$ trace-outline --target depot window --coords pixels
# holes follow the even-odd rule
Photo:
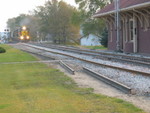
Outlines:
[[[129,40],[132,41],[133,41],[134,34],[133,29],[133,19],[130,19],[129,24]]]

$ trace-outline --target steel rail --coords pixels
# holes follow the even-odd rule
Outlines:
[[[122,57],[131,58],[139,60],[140,59],[145,60],[149,60],[150,62],[150,57],[146,57],[148,58],[141,56],[134,56],[130,55],[130,57],[128,54],[128,56],[124,54],[118,53],[117,54],[108,52],[96,51],[96,50],[82,49],[80,48],[81,51],[90,52],[102,54],[107,55],[114,55]],[[56,45],[58,46],[54,45],[50,45],[48,46],[53,46],[55,48],[59,48],[63,50],[64,49],[62,48],[66,48],[64,50],[67,49],[68,49],[71,50],[69,49],[75,50],[79,50],[79,49],[74,47],[60,46]]]
[[[112,86],[124,92],[125,93],[130,94],[131,92],[131,88],[130,88],[127,86],[120,83],[105,76],[99,73],[95,72],[92,70],[86,67],[83,67],[83,70],[88,74],[89,74],[94,77]]]
[[[58,49],[63,51],[67,51],[74,52],[82,54],[91,55],[98,56],[99,58],[106,59],[111,59],[123,61],[133,63],[140,64],[148,66],[150,66],[150,58],[141,57],[137,56],[128,56],[121,54],[123,55],[119,54],[109,53],[97,51],[95,51],[84,49],[80,49],[80,50],[76,48],[69,47],[59,46],[49,45],[50,48],[54,49]],[[112,57],[113,56],[115,57]]]
[[[53,59],[55,60],[51,61],[35,61],[38,62],[44,63],[47,62],[45,63],[50,62],[55,62],[53,61],[58,62],[59,62],[60,65],[64,68],[70,73],[73,75],[75,74],[75,71],[65,63],[61,60],[57,59],[56,61],[56,58],[53,57],[53,58],[47,55],[41,54],[40,55],[41,52],[38,53],[29,51],[28,49],[28,51],[23,49],[22,50],[30,53],[39,55]],[[64,60],[67,61],[69,60]]]
[[[136,73],[143,75],[145,75],[150,76],[150,73],[142,71],[135,70],[133,69],[123,68],[118,66],[114,66],[107,64],[105,64],[93,61],[89,60],[88,60],[81,58],[71,55],[63,53],[51,51],[50,49],[43,47],[41,47],[33,45],[28,44],[24,44],[24,45],[34,48],[41,50],[47,51],[55,54],[59,54],[65,56],[71,57],[82,61],[94,64],[107,67],[110,68],[117,69],[129,72]]]
[[[100,57],[103,59],[112,59],[124,61],[128,62],[132,63],[131,62],[140,64],[150,66],[150,63],[149,62],[145,62],[139,61],[139,57],[138,59],[136,58],[138,60],[132,60],[128,58],[131,58],[133,59],[133,57],[129,56],[127,57],[128,59],[119,58],[115,57],[107,56],[100,56],[101,53],[97,52],[89,51],[88,50],[86,51],[82,50],[84,51],[83,53],[81,49],[80,52],[78,49],[74,50],[70,50],[68,49],[68,51],[73,52],[80,53],[81,54],[92,55]],[[103,53],[101,54],[114,55],[115,56],[119,54],[113,54],[109,53],[111,54]],[[64,48],[59,48],[62,49],[64,52],[65,50],[66,52],[67,48],[63,49]],[[146,60],[150,60],[150,59],[146,59]],[[126,57],[127,56],[124,56],[122,57]],[[56,48],[57,47],[53,48],[56,49]]]
[[[37,52],[39,53],[31,51],[23,49],[21,49],[21,50],[29,53],[38,55],[49,58],[55,60],[59,60],[59,59],[49,56],[50,55],[40,54],[43,52]]]
[[[67,71],[73,75],[75,74],[75,71],[65,63],[64,62],[60,60],[59,62],[61,66],[67,70]]]
[[[34,54],[45,57],[52,59],[52,61],[59,61],[57,62],[61,61],[63,61],[55,57],[50,56],[45,54],[40,54],[44,52],[37,52],[39,53],[31,51],[22,49],[21,50],[29,53]],[[65,61],[73,61],[71,60],[62,60]],[[51,60],[50,59],[50,61],[51,61]]]

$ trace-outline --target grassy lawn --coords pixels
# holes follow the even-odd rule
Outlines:
[[[95,49],[93,50],[97,49],[100,49],[104,50],[108,48],[101,46],[82,46],[82,47],[90,49]]]
[[[28,54],[13,48],[10,46],[4,45],[0,45],[0,47],[2,47],[6,49],[6,53],[3,54],[2,52],[0,55],[0,62],[14,62],[29,61],[34,61],[37,59],[32,56]]]
[[[85,89],[76,87],[78,86],[71,79],[58,70],[47,66],[47,65],[40,63],[35,63],[33,64],[6,64],[0,65],[0,113],[144,113],[143,111],[135,107],[131,104],[122,100],[101,95],[93,94],[91,89],[89,88]],[[4,45],[2,46],[7,49],[7,52],[3,54],[0,54],[0,62],[24,61],[31,61],[36,59],[26,53],[20,51]]]

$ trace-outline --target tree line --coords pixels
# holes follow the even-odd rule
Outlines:
[[[35,9],[29,12],[29,14],[22,14],[16,17],[15,17],[8,19],[7,23],[8,29],[9,27],[11,31],[15,31],[18,28],[23,25],[25,25],[30,28],[30,34],[32,38],[32,40],[50,40],[54,42],[55,43],[64,43],[73,42],[77,43],[79,38],[80,38],[81,31],[84,36],[91,34],[93,34],[101,38],[105,27],[105,25],[103,21],[99,19],[96,19],[92,18],[95,12],[102,8],[112,1],[108,0],[75,0],[79,7],[77,8],[68,4],[67,3],[63,1],[53,0],[48,0],[50,1],[46,1],[44,5],[36,7]]]

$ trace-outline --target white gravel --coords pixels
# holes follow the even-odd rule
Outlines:
[[[112,61],[108,61],[99,59],[96,57],[84,55],[75,53],[69,52],[58,50],[47,48],[45,49],[51,51],[65,54],[75,56],[79,58],[86,59],[87,60],[91,60],[95,62],[102,63],[100,64],[105,64],[109,65],[116,66],[129,69],[137,70],[146,72],[150,73],[150,67],[140,66],[132,64],[124,63],[116,62]]]
[[[102,66],[98,66],[91,64],[90,64],[76,60],[73,63],[71,60],[70,64],[79,64],[83,66],[88,67],[94,70],[95,71],[100,73],[121,83],[130,87],[138,94],[140,95],[149,94],[150,92],[150,77],[148,76],[144,76],[134,73],[127,72],[118,70],[117,69],[107,68]],[[58,50],[46,48],[44,49],[47,50],[51,51],[70,55],[78,57],[84,59],[90,60],[104,64],[111,65],[115,66],[122,67],[130,69],[138,70],[150,73],[150,69],[149,67],[139,66],[131,64],[126,64],[118,62],[109,61],[98,59],[92,56],[90,56],[74,53]],[[53,55],[53,57],[58,57],[60,59],[70,59],[70,58],[62,56],[63,55],[58,55],[50,53],[51,52],[46,52],[46,54]]]
[[[92,70],[101,74],[108,77],[121,83],[133,89],[136,94],[139,95],[146,95],[148,94],[149,96],[150,92],[150,78],[149,76],[145,76],[138,74],[122,71],[114,69],[103,67],[105,66],[100,66],[92,65],[81,61],[75,60],[77,61],[71,62],[77,65],[78,64],[79,66],[79,64],[83,66],[83,67],[87,67],[92,69]]]

